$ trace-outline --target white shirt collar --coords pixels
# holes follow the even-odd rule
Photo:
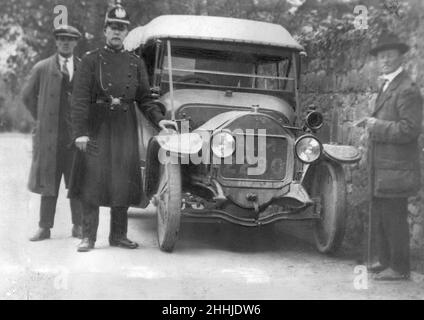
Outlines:
[[[401,65],[397,70],[389,74],[385,74],[378,77],[383,80],[388,80],[389,83],[398,75],[403,71],[403,67]]]
[[[386,74],[379,76],[379,80],[380,79],[384,81],[385,81],[384,87],[383,88],[383,92],[386,91],[386,90],[392,81],[403,71],[403,67],[401,65],[397,70],[389,74]]]
[[[59,63],[62,65],[65,61],[65,59],[68,59],[68,63],[71,61],[73,61],[73,55],[67,58],[64,57],[59,54],[58,53],[59,59]]]
[[[74,59],[73,55],[67,58],[64,57],[59,54],[58,53],[59,60],[59,64],[62,69],[63,64],[64,64],[66,59],[68,60],[67,62],[67,66],[70,78],[70,80],[72,80],[74,71]]]

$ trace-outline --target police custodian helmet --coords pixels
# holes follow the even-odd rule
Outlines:
[[[120,23],[128,25],[130,24],[129,17],[128,13],[126,11],[123,7],[121,3],[120,2],[122,1],[116,1],[116,5],[109,10],[106,15],[104,25],[106,26],[111,23]]]

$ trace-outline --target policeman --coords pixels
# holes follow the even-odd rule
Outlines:
[[[128,33],[129,17],[124,8],[119,4],[109,10],[105,18],[104,31],[106,45],[89,53],[82,59],[80,68],[76,75],[71,107],[72,128],[75,145],[80,151],[74,162],[69,196],[79,196],[83,205],[83,238],[78,248],[78,252],[85,252],[94,248],[99,220],[99,206],[111,207],[111,218],[109,240],[111,246],[135,249],[139,245],[127,238],[127,211],[129,206],[139,204],[142,190],[139,163],[138,141],[135,105],[137,105],[150,121],[157,126],[163,128],[171,122],[164,119],[164,112],[159,105],[152,103],[145,62],[137,56],[124,50],[123,41]]]

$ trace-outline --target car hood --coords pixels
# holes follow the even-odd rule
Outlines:
[[[251,110],[253,106],[257,105],[260,110],[267,110],[277,112],[282,114],[292,123],[294,120],[295,114],[293,109],[288,102],[280,98],[263,94],[239,92],[232,92],[226,95],[227,91],[202,89],[180,89],[174,91],[174,107],[176,112],[184,107],[194,106],[205,107],[223,107],[223,111],[238,110],[238,111]],[[167,112],[171,113],[171,105],[170,94],[168,92],[159,99],[165,105]]]

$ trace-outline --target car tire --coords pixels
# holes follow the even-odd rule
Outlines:
[[[314,239],[315,245],[319,252],[327,254],[334,254],[339,250],[342,244],[346,227],[346,186],[344,172],[342,166],[336,162],[322,161],[316,165],[313,178],[311,192],[311,197],[320,199],[320,211],[321,218],[315,221],[313,226],[314,232]]]
[[[181,197],[182,188],[181,173],[181,168],[179,164],[166,163],[160,166],[160,179],[158,192],[156,195],[157,219],[157,229],[158,243],[161,250],[167,252],[172,252],[177,241],[180,227],[181,207],[182,198]]]

